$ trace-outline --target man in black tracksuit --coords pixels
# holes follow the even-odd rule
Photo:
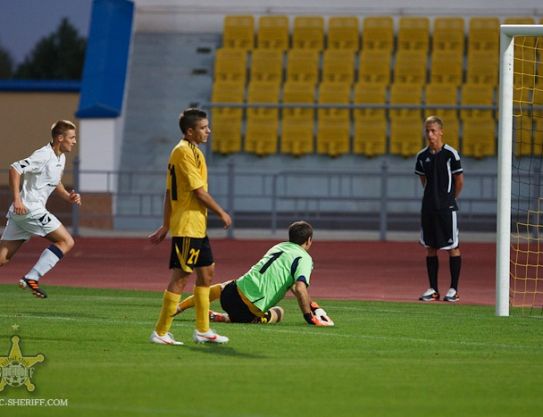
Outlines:
[[[435,301],[440,299],[438,287],[438,273],[439,265],[437,250],[441,249],[449,252],[449,260],[451,279],[450,289],[442,300],[452,302],[459,301],[458,290],[458,283],[461,266],[461,255],[459,247],[457,219],[457,212],[458,208],[456,200],[462,190],[464,179],[459,153],[452,147],[443,143],[443,122],[438,116],[429,116],[425,122],[425,134],[429,145],[418,153],[416,159],[415,173],[419,176],[424,189],[421,213],[421,236],[420,241],[427,249],[427,256],[426,261],[430,288],[419,297],[420,301]]]

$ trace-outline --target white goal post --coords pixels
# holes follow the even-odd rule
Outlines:
[[[514,36],[543,36],[543,25],[501,25],[500,36],[500,67],[499,90],[498,162],[497,171],[498,176],[497,191],[497,237],[496,260],[496,316],[509,316],[510,296],[510,262],[511,228],[511,206],[513,147],[513,95],[514,61]]]

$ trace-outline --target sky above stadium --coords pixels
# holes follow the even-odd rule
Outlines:
[[[63,17],[67,17],[72,24],[76,27],[80,35],[87,37],[91,12],[92,0],[0,0],[0,45],[9,52],[15,64],[20,64],[31,51],[39,40],[55,31]]]

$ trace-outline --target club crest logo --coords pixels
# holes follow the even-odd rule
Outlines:
[[[0,391],[3,391],[6,386],[17,388],[18,387],[25,386],[28,392],[31,392],[35,390],[35,386],[31,381],[34,371],[34,365],[43,362],[46,357],[42,354],[38,354],[34,356],[23,356],[19,343],[20,339],[18,336],[12,336],[11,340],[12,342],[11,348],[7,356],[0,356]]]

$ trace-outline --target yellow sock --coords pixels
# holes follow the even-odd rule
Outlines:
[[[209,329],[209,310],[210,302],[209,298],[210,292],[210,287],[196,286],[194,288],[194,303],[196,311],[196,327],[199,332],[207,332]]]
[[[221,284],[217,284],[210,287],[209,298],[210,302],[215,300],[219,298],[222,291],[222,287]],[[186,298],[179,303],[179,305],[180,309],[184,311],[185,310],[191,308],[195,306],[194,298],[194,294]]]
[[[164,290],[163,302],[158,321],[155,326],[155,331],[161,336],[165,335],[169,330],[171,326],[173,319],[172,315],[176,312],[177,305],[179,302],[181,295]]]

